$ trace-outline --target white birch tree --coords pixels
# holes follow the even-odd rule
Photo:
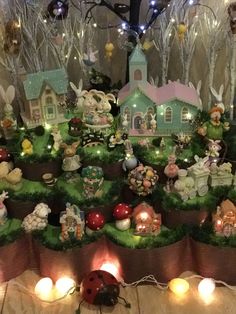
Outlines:
[[[200,24],[200,28],[203,46],[205,51],[209,69],[209,73],[208,82],[209,90],[210,92],[210,87],[213,87],[214,81],[214,75],[216,66],[217,58],[219,54],[224,48],[226,43],[225,41],[227,34],[226,25],[225,27],[227,15],[226,14],[225,6],[223,2],[219,2],[214,8],[215,17],[207,8],[202,15],[200,21],[199,19]],[[209,110],[211,106],[211,94],[209,91],[208,106]]]
[[[164,85],[167,83],[168,77],[168,69],[169,65],[170,53],[172,46],[173,42],[173,38],[172,34],[173,26],[174,21],[167,16],[166,12],[160,17],[157,30],[154,33],[154,38],[153,42],[155,47],[159,53],[160,58],[161,62],[161,84]]]
[[[189,83],[190,72],[190,68],[194,53],[196,45],[196,40],[198,33],[197,31],[198,27],[198,20],[197,16],[193,17],[188,14],[188,10],[183,11],[183,3],[185,3],[181,1],[179,2],[173,3],[174,13],[174,18],[176,23],[175,26],[176,40],[182,66],[182,72],[181,79],[182,83],[187,84]],[[184,23],[186,26],[186,31],[183,35],[182,39],[178,38],[178,28],[181,23]]]

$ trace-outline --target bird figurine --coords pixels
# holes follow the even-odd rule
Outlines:
[[[105,44],[105,57],[109,60],[110,60],[113,54],[113,51],[115,48],[113,44],[114,43],[108,42]]]
[[[180,22],[180,23],[177,27],[177,31],[178,37],[180,41],[183,41],[186,33],[187,31],[187,26],[184,22]]]

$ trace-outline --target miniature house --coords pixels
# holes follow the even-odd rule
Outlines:
[[[200,107],[200,101],[196,90],[178,82],[171,82],[166,85],[159,88],[150,84],[147,80],[147,61],[145,56],[138,44],[130,56],[129,63],[129,83],[124,86],[120,91],[118,95],[121,117],[121,121],[123,128],[124,126],[129,130],[129,134],[135,136],[143,135],[147,136],[160,135],[168,135],[182,131],[186,133],[191,133],[191,126],[189,122],[193,119]]]
[[[53,124],[61,123],[66,121],[64,115],[65,113],[63,108],[58,104],[64,102],[67,92],[68,84],[68,80],[66,72],[64,69],[57,69],[53,70],[28,74],[26,79],[23,83],[27,102],[26,101],[24,109],[21,114],[23,121],[27,127],[34,127],[38,125],[46,123]]]
[[[218,235],[228,237],[236,234],[236,207],[229,199],[225,200],[218,206],[216,214],[213,214],[212,221],[213,219],[214,228],[216,235]]]
[[[135,234],[138,235],[156,235],[160,233],[161,229],[161,214],[157,214],[154,210],[152,206],[151,206],[145,202],[142,202],[133,209],[133,216],[135,223]]]

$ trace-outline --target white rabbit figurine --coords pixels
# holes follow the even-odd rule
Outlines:
[[[76,94],[77,98],[77,107],[80,112],[83,111],[83,104],[85,95],[88,93],[86,90],[82,90],[83,86],[83,82],[81,78],[79,82],[78,89],[73,82],[70,82],[70,85],[73,90]]]
[[[150,114],[151,116],[151,122],[150,120],[151,128],[152,132],[155,133],[157,125],[157,123],[155,119],[156,115],[157,114]]]
[[[129,124],[128,119],[128,115],[126,114],[125,113],[122,117],[122,127],[125,129],[129,128],[128,127],[128,122]]]
[[[202,110],[202,106],[201,93],[200,95],[202,85],[202,81],[200,80],[199,79],[197,86],[197,88],[195,88],[194,84],[191,82],[189,82],[189,87],[190,87],[196,90],[199,98],[199,110]]]
[[[4,117],[2,121],[1,120],[1,125],[3,129],[4,133],[6,139],[10,139],[13,137],[14,131],[16,128],[16,120],[14,116],[14,113],[13,108],[11,104],[15,97],[15,89],[13,85],[8,86],[7,90],[5,91],[3,87],[0,84],[0,94],[2,98],[5,103],[4,110],[3,108],[4,113]]]
[[[216,106],[220,108],[221,108],[223,114],[225,110],[225,107],[223,103],[223,94],[224,88],[223,83],[220,87],[219,92],[218,92],[212,87],[210,87],[211,92],[214,97],[215,97],[216,101]]]
[[[60,145],[61,145],[63,141],[59,128],[58,130],[58,126],[57,125],[53,127],[52,130],[51,134],[53,137],[54,144],[53,145],[54,150],[57,151],[60,149]]]

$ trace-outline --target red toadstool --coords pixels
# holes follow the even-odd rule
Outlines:
[[[94,232],[92,231],[97,231],[103,228],[103,227],[105,223],[105,218],[103,214],[99,211],[92,211],[86,215],[86,221],[85,219],[86,227],[86,232],[88,235],[92,233]]]
[[[128,205],[124,203],[120,203],[114,208],[113,215],[113,216],[116,220],[116,228],[123,231],[126,230],[130,228],[130,217],[132,213],[132,208]]]

